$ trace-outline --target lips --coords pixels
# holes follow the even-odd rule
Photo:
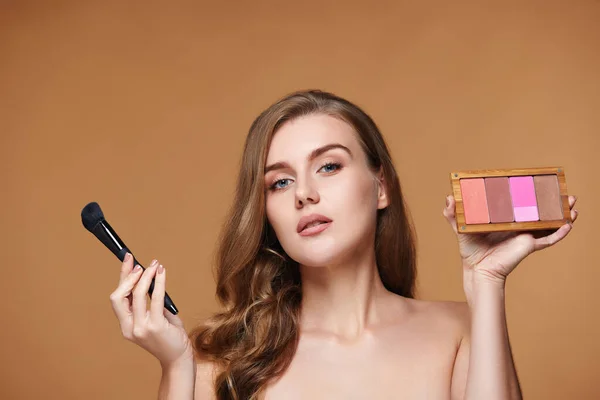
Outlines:
[[[297,226],[297,232],[300,233],[305,230],[311,229],[315,226],[318,226],[322,224],[327,224],[333,221],[329,218],[319,214],[311,214],[301,218]]]

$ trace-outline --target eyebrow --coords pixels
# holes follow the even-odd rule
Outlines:
[[[308,161],[311,161],[328,151],[335,149],[341,149],[347,152],[352,159],[352,153],[349,148],[341,144],[337,143],[333,143],[318,148],[312,151],[307,158]],[[265,174],[271,171],[280,169],[289,168],[289,164],[285,162],[277,162],[270,165],[265,168]]]

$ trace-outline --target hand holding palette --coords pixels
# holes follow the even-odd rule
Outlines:
[[[452,172],[450,176],[456,204],[456,220],[458,233],[474,233],[504,231],[526,231],[556,229],[567,223],[572,222],[571,217],[564,169],[560,167],[551,167],[547,168],[499,169]]]

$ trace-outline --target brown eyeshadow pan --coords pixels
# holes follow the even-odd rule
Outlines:
[[[539,213],[539,218],[541,221],[561,219],[563,214],[558,181],[556,175],[541,175],[537,176],[534,176],[534,181]]]
[[[507,222],[513,222],[514,220],[513,206],[511,196],[509,184],[509,179],[506,177],[494,177],[490,178],[485,178],[485,184],[490,218],[490,222],[494,223]]]

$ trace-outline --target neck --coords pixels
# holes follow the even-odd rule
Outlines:
[[[301,331],[331,335],[343,341],[354,341],[361,337],[375,326],[385,322],[390,316],[390,311],[398,308],[391,306],[390,300],[398,297],[385,288],[377,270],[374,251],[360,257],[353,256],[351,262],[345,262],[339,265],[321,266],[299,266],[302,279]]]

